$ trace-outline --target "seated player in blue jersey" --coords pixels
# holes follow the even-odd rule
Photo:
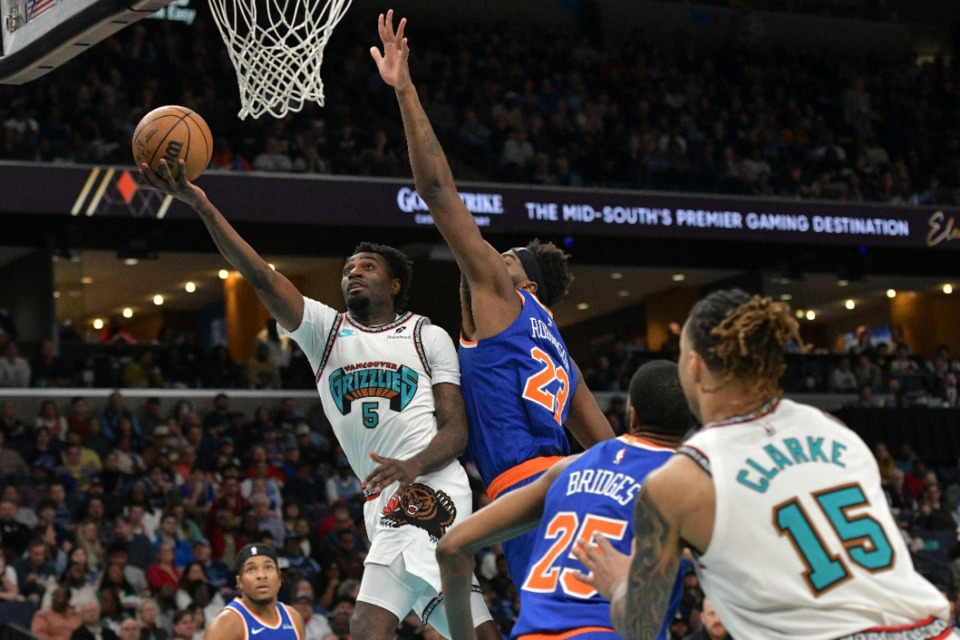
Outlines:
[[[622,553],[628,554],[633,536],[633,512],[635,499],[646,476],[670,459],[684,436],[695,425],[678,382],[676,364],[666,361],[655,361],[644,365],[634,374],[629,388],[628,434],[599,444],[580,455],[567,457],[531,483],[504,496],[450,529],[437,548],[448,620],[469,620],[469,597],[475,553],[484,547],[534,529],[534,554],[528,574],[519,582],[521,609],[511,637],[521,640],[546,637],[605,639],[618,638],[610,619],[609,602],[578,578],[583,567],[571,554],[575,547],[601,533]],[[662,622],[658,639],[668,638],[668,627],[682,595],[682,567],[672,588],[670,610]],[[475,637],[469,623],[450,627],[453,640]]]
[[[569,354],[548,306],[562,300],[572,280],[565,253],[551,243],[536,242],[501,253],[484,240],[470,210],[456,189],[451,170],[417,95],[408,66],[409,49],[404,34],[405,18],[394,31],[392,10],[379,18],[383,53],[376,46],[370,50],[385,82],[395,88],[401,112],[417,190],[462,270],[461,305],[462,317],[460,350],[461,380],[469,427],[468,450],[493,499],[530,482],[571,451],[563,427],[567,427],[585,449],[614,435],[591,393],[581,382],[581,373]],[[519,582],[525,574],[533,538],[517,538],[503,546],[512,580]]]
[[[305,626],[301,615],[292,607],[278,602],[278,594],[281,583],[277,554],[271,546],[257,543],[245,545],[236,556],[236,585],[239,595],[225,607],[207,626],[203,640],[255,640],[279,640],[302,640],[305,636]]]

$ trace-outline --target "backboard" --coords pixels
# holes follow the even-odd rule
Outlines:
[[[0,57],[0,84],[23,84],[43,75],[114,33],[154,13],[169,4],[172,0],[0,0],[0,33],[2,37],[2,49]]]

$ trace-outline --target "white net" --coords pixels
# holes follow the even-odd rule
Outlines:
[[[237,73],[241,103],[240,118],[257,118],[267,113],[279,119],[289,112],[298,112],[309,101],[324,104],[323,85],[320,74],[324,49],[335,27],[349,8],[352,0],[209,0],[211,10]]]

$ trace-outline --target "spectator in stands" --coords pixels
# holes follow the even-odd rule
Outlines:
[[[263,149],[254,159],[253,166],[254,170],[273,172],[289,172],[293,170],[292,160],[277,137],[270,135],[265,138]]]
[[[939,399],[942,401],[942,406],[946,408],[960,408],[960,392],[958,392],[958,381],[957,374],[952,371],[945,373],[943,385],[938,394]]]
[[[104,463],[108,454],[112,448],[112,441],[102,432],[102,423],[100,417],[90,417],[87,423],[87,431],[81,440],[82,447],[93,451]]]
[[[172,623],[172,634],[170,640],[193,640],[196,630],[193,611],[186,609],[176,610],[173,616]]]
[[[13,340],[8,340],[4,346],[2,356],[0,356],[0,387],[21,388],[25,388],[30,386],[31,374],[31,368],[28,362],[24,358],[20,357],[17,343]]]
[[[106,564],[106,557],[100,537],[96,522],[90,520],[86,520],[78,527],[76,545],[85,551],[87,556],[87,564],[89,572],[98,576],[104,571]]]
[[[901,343],[896,346],[894,358],[888,364],[888,368],[890,376],[905,376],[920,374],[920,366],[915,359],[910,356],[909,348],[905,343]]]
[[[127,618],[122,621],[120,625],[120,631],[118,635],[119,640],[140,640],[142,636],[141,628],[136,620],[131,618]]]
[[[70,640],[118,640],[118,636],[110,628],[102,626],[100,622],[101,608],[98,600],[92,600],[84,603],[80,609],[80,613],[82,624],[74,630],[70,637]]]
[[[273,546],[277,549],[282,548],[286,533],[282,521],[277,513],[270,508],[270,498],[264,493],[255,493],[250,498],[251,512],[257,524],[257,530],[269,532],[275,544]]]
[[[20,481],[19,484],[13,483],[5,485],[0,492],[0,499],[5,498],[12,500],[17,506],[14,516],[15,520],[31,529],[37,525],[38,521],[36,510],[36,506],[41,497],[38,492],[23,492],[23,496],[21,496],[21,488],[26,487],[26,482]]]
[[[280,388],[280,370],[277,366],[270,358],[270,354],[268,346],[263,343],[258,343],[255,350],[254,356],[247,362],[246,369],[246,378],[250,389],[275,389]]]
[[[125,544],[121,542],[113,542],[107,551],[107,561],[106,565],[107,569],[114,566],[119,566],[122,570],[122,581],[118,580],[116,576],[112,576],[110,582],[114,584],[127,584],[133,589],[134,593],[139,594],[145,593],[149,588],[145,571],[129,562],[129,554]]]
[[[83,451],[79,444],[72,444],[65,447],[62,454],[62,464],[58,466],[55,472],[58,479],[69,486],[72,495],[85,494],[90,490],[92,480],[98,476],[101,469],[90,460],[84,462],[82,458]]]
[[[48,588],[41,600],[41,608],[48,606],[56,588],[61,587],[68,590],[70,607],[78,611],[83,604],[97,599],[96,592],[88,582],[88,571],[85,561],[71,561],[61,575],[57,585]]]
[[[67,589],[63,587],[55,587],[52,593],[49,606],[41,609],[35,613],[31,625],[31,633],[40,640],[70,640],[72,633],[82,622],[81,616],[69,604],[70,595]]]
[[[33,536],[41,539],[45,546],[45,556],[51,560],[53,571],[55,576],[60,576],[67,567],[68,563],[68,558],[63,546],[58,540],[59,538],[68,539],[66,535],[60,535],[53,523],[44,516],[33,530]]]
[[[9,482],[13,483],[26,479],[29,473],[29,467],[21,454],[16,450],[6,445],[7,434],[0,428],[0,483],[5,483]]]
[[[38,352],[30,364],[31,372],[31,381],[30,386],[43,388],[71,386],[72,373],[65,361],[56,354],[53,341],[48,339],[41,341]]]
[[[326,640],[327,636],[332,633],[329,623],[323,615],[315,613],[314,609],[315,599],[312,585],[307,581],[298,581],[296,591],[293,596],[293,606],[300,614],[304,621],[305,627],[305,640]]]
[[[121,432],[121,423],[124,419],[128,420],[135,440],[139,440],[142,436],[142,430],[140,426],[139,421],[136,417],[125,405],[125,400],[119,391],[114,391],[108,398],[107,405],[101,416],[101,423],[104,436],[113,441],[119,439]]]
[[[147,441],[151,441],[154,435],[156,428],[167,423],[167,419],[161,413],[161,403],[159,398],[152,397],[147,399],[138,417],[143,437]]]
[[[54,473],[60,464],[62,447],[61,441],[52,437],[48,428],[41,426],[34,429],[33,445],[26,457],[27,463],[31,465],[37,464],[42,466],[50,473]]]
[[[167,511],[161,516],[159,528],[152,546],[155,554],[159,557],[161,548],[167,543],[174,548],[174,566],[181,571],[186,565],[193,561],[193,549],[189,542],[179,537],[178,532],[178,523],[176,515],[171,511]]]
[[[8,400],[0,401],[0,431],[5,432],[7,445],[17,451],[26,459],[27,453],[32,446],[32,439],[33,435],[23,422],[17,416],[17,410],[14,404]]]
[[[132,436],[128,435],[122,435],[116,439],[116,445],[111,453],[115,454],[117,459],[117,467],[121,473],[131,477],[136,476],[140,476],[145,472],[145,467],[142,456],[134,450],[134,440]],[[120,424],[129,431],[129,420],[123,419]],[[130,494],[139,487],[135,484]],[[142,493],[143,489],[141,485],[139,488]],[[138,501],[141,496],[137,496]]]
[[[885,442],[878,440],[873,449],[875,458],[877,462],[881,477],[885,482],[890,476],[890,475],[897,466]]]
[[[120,626],[124,618],[124,613],[119,594],[112,589],[105,589],[99,592],[99,601],[101,609],[101,623],[105,628],[109,628],[115,633],[119,635]]]
[[[193,543],[195,561],[201,566],[208,582],[225,597],[229,598],[234,592],[234,574],[228,566],[222,562],[212,559],[212,545],[206,538],[201,538]]]
[[[882,385],[883,377],[880,367],[873,361],[869,355],[862,353],[857,356],[857,364],[853,370],[856,377],[858,389],[866,385],[875,391],[879,391]]]
[[[868,384],[859,385],[857,392],[858,394],[856,399],[845,405],[852,408],[878,408],[883,406],[882,400],[875,397],[872,386]]]
[[[57,579],[53,562],[48,556],[47,546],[41,538],[35,538],[29,543],[26,556],[15,563],[14,567],[18,580],[18,587],[21,594],[36,605],[39,605],[40,601],[48,587],[55,584]],[[68,603],[70,594],[65,591]]]
[[[360,480],[356,477],[345,457],[339,457],[334,465],[336,473],[326,480],[326,493],[327,503],[332,505],[340,501],[353,501],[362,495],[362,488]]]
[[[286,571],[288,576],[299,576],[310,581],[315,581],[321,572],[321,565],[314,559],[304,554],[300,544],[300,537],[296,533],[287,534],[279,554],[281,558],[285,559],[287,566]]]
[[[831,370],[829,378],[829,390],[836,392],[854,392],[857,388],[857,378],[851,368],[850,358],[846,356],[842,356],[838,362],[836,367]]]
[[[905,473],[901,470],[896,468],[889,473],[888,481],[883,486],[890,507],[893,514],[897,519],[901,526],[907,526],[912,519],[916,506],[915,497],[907,490],[905,482]]]
[[[899,378],[891,377],[887,382],[886,396],[883,405],[886,408],[891,408],[896,409],[908,407],[908,399],[903,389]]]
[[[2,547],[0,553],[5,553],[7,557],[18,558],[23,555],[27,549],[31,536],[29,529],[15,518],[17,510],[17,502],[13,498],[5,496],[0,499],[0,543]]]
[[[208,528],[207,533],[211,543],[211,554],[213,558],[229,567],[233,565],[236,553],[249,542],[240,530],[240,516],[229,509],[219,509],[214,512],[214,524]]]
[[[124,545],[129,563],[143,571],[147,571],[154,556],[152,544],[145,535],[135,530],[133,521],[126,515],[122,514],[115,517],[114,521],[115,533],[115,543]]]
[[[169,636],[167,630],[160,626],[160,620],[159,616],[160,612],[157,602],[151,598],[143,598],[139,606],[137,607],[135,620],[139,627],[142,640],[166,640]]]
[[[914,514],[910,529],[911,533],[923,535],[931,532],[955,529],[957,525],[949,511],[941,501],[941,491],[939,486],[935,481],[926,485],[918,503],[918,507]]]
[[[147,579],[150,589],[156,592],[163,590],[167,591],[170,598],[176,592],[181,575],[181,570],[174,565],[175,557],[175,546],[173,542],[163,541],[156,552],[155,561],[147,568]]]

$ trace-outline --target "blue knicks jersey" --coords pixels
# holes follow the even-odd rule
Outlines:
[[[280,621],[274,624],[270,624],[250,611],[238,596],[223,608],[239,615],[244,625],[244,640],[302,640],[290,614],[288,606],[278,602],[276,606]]]
[[[594,445],[566,468],[549,487],[545,501],[543,518],[537,532],[534,550],[520,593],[522,607],[511,637],[516,638],[531,634],[557,634],[579,630],[578,636],[613,628],[608,603],[590,586],[574,578],[574,570],[584,571],[584,567],[572,554],[575,544],[582,539],[590,540],[596,532],[603,535],[622,553],[629,555],[634,534],[633,518],[636,499],[642,482],[649,473],[663,465],[674,453],[673,449],[656,445],[636,437],[626,435]],[[678,579],[672,592],[669,612],[657,640],[668,638],[668,626],[679,604],[682,593],[682,580]]]
[[[461,336],[459,355],[463,392],[469,427],[469,450],[484,482],[488,485],[504,471],[535,457],[569,455],[569,444],[562,427],[567,416],[570,402],[576,390],[576,377],[568,352],[550,312],[529,292],[518,290],[524,304],[519,317],[501,333],[478,341],[466,341]]]

